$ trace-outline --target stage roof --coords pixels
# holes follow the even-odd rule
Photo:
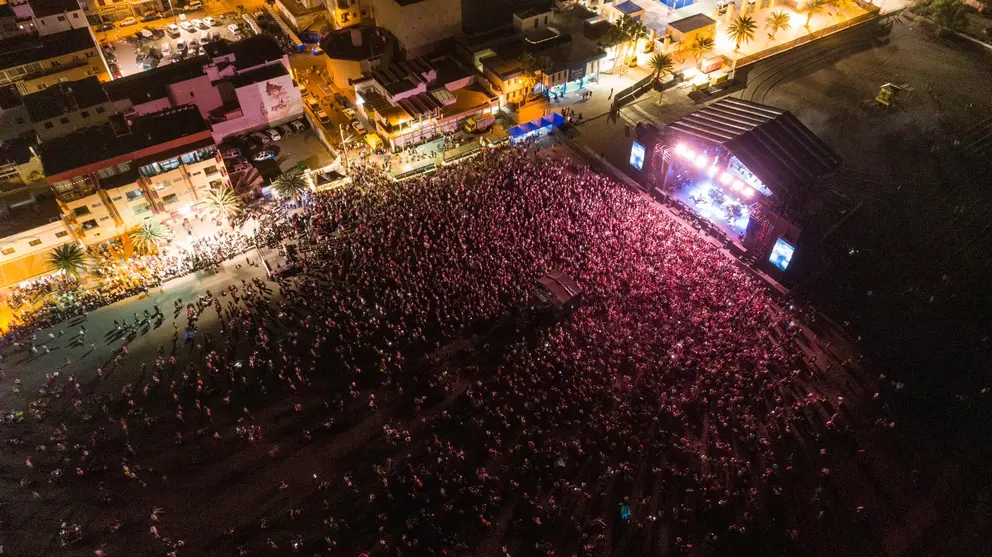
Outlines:
[[[776,194],[783,195],[808,185],[818,177],[831,171],[838,166],[840,159],[836,153],[788,111],[739,99],[725,98],[699,111],[693,113],[667,126],[667,130],[690,136],[727,149]]]

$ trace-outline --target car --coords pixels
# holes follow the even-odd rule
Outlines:
[[[137,34],[141,40],[150,40],[154,39],[154,34],[150,30],[146,29],[141,29]]]
[[[357,120],[353,120],[351,123],[352,130],[353,128],[357,134],[362,135],[368,132],[365,127],[361,122]]]
[[[277,156],[274,151],[267,149],[258,152],[252,157],[254,161],[259,162],[273,159]]]
[[[181,21],[179,25],[182,29],[183,30],[189,32],[193,30],[194,28],[193,24],[189,21],[185,21]]]
[[[189,39],[188,44],[189,49],[194,50],[198,48],[199,44],[196,38],[193,38]]]
[[[193,0],[195,1],[189,3],[183,10],[187,12],[195,11],[203,9],[202,3],[198,0]]]
[[[119,25],[121,26],[119,27],[125,27],[137,24],[138,20],[134,17],[128,17],[121,21]]]
[[[160,59],[156,57],[150,57],[144,60],[142,65],[142,69],[146,71],[156,68],[160,64]]]
[[[107,22],[109,23],[104,23],[98,26],[96,26],[96,30],[99,32],[103,32],[115,29],[115,25],[112,23]]]
[[[149,47],[147,56],[148,58],[152,58],[161,59],[162,55],[160,51],[156,48],[156,47],[153,46]]]
[[[298,88],[299,88],[301,96],[306,97],[309,93],[308,89],[305,84],[300,83]]]
[[[199,56],[202,56],[206,54],[206,52],[205,47],[201,44],[198,49],[196,54]]]
[[[316,98],[312,96],[308,96],[305,100],[306,105],[313,110],[317,110],[319,107],[319,103]]]
[[[179,26],[174,23],[172,23],[167,26],[167,31],[170,36],[177,37],[181,36],[181,30]]]
[[[233,159],[240,158],[242,155],[240,149],[236,148],[230,148],[222,151],[222,159]]]
[[[356,118],[356,114],[354,110],[350,108],[343,108],[342,112],[349,120],[353,120]]]
[[[265,130],[265,131],[272,140],[273,141],[278,141],[282,138],[278,131],[274,128],[272,128]]]
[[[203,18],[202,22],[208,26],[210,27],[217,26],[218,22],[212,17],[208,16]]]
[[[236,37],[238,37],[242,34],[240,28],[237,24],[233,24],[233,23],[228,25],[228,29],[231,34]]]
[[[335,93],[334,96],[335,100],[345,108],[350,108],[350,103],[346,97],[340,93]]]
[[[197,19],[192,19],[194,20],[190,20],[191,25],[193,29],[194,29],[198,28],[200,23],[201,23],[201,20]]]
[[[202,44],[207,44],[210,40],[209,36],[210,36],[209,32],[205,31],[202,31],[199,36],[199,43]]]
[[[306,131],[307,127],[304,120],[298,119],[290,122],[290,126],[297,132],[302,132]]]
[[[160,51],[163,57],[170,57],[172,53],[170,43],[166,42],[163,42]]]
[[[258,131],[255,132],[251,133],[249,137],[253,139],[258,143],[262,145],[268,145],[273,139],[268,135]]]
[[[142,16],[140,19],[141,22],[148,22],[157,20],[161,18],[160,14],[152,12],[154,13],[148,13]]]
[[[108,67],[111,74],[114,79],[118,79],[123,77],[119,67],[116,63],[110,63]]]
[[[230,173],[234,173],[251,170],[253,167],[247,159],[243,157],[241,157],[234,159],[230,159],[229,162],[224,162],[228,169]]]
[[[320,122],[325,124],[329,122],[330,120],[327,114],[322,108],[318,107],[314,112]]]
[[[181,52],[177,50],[177,51],[173,52],[171,58],[171,62],[176,62],[180,61],[184,58],[184,54]]]
[[[197,26],[198,28],[203,29],[208,29],[211,25],[203,20],[194,20],[194,22]]]
[[[184,40],[180,40],[176,42],[176,47],[177,51],[182,52],[186,50],[187,46]]]
[[[291,126],[287,124],[283,124],[279,126],[278,125],[278,129],[283,136],[287,136],[293,134],[295,130]]]

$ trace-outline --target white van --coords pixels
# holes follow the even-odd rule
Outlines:
[[[210,33],[207,31],[203,31],[200,33],[199,40],[200,44],[204,44],[208,43],[210,39],[209,38]]]
[[[171,46],[169,42],[163,42],[160,49],[161,55],[165,58],[171,57]]]
[[[240,37],[241,35],[241,31],[238,25],[236,24],[229,24],[228,29],[232,35],[236,37]]]

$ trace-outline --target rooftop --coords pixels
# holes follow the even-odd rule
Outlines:
[[[631,15],[644,10],[643,8],[632,1],[628,0],[624,2],[616,5],[615,4],[614,8],[624,14]]]
[[[34,144],[32,140],[24,136],[7,140],[0,144],[0,165],[12,163],[19,165],[29,162],[34,156],[30,147]]]
[[[92,76],[81,80],[70,82],[62,82],[38,92],[23,97],[23,102],[33,123],[39,122],[96,105],[109,102],[108,96],[102,85],[97,78]]]
[[[271,61],[280,60],[285,54],[274,38],[266,34],[262,34],[247,38],[230,44],[230,50],[235,56],[235,69],[241,70],[261,65]]]
[[[395,95],[416,88],[421,83],[426,81],[425,75],[434,70],[432,66],[420,57],[409,60],[392,64],[384,68],[374,68],[370,73],[373,79],[391,95]]]
[[[0,239],[22,233],[60,219],[61,213],[57,202],[53,198],[39,200],[24,206],[13,208],[0,219]],[[7,206],[27,200],[26,197],[16,196],[9,196],[15,199],[4,198],[4,202]],[[31,196],[30,192],[23,192],[27,196]]]
[[[28,2],[32,9],[32,11],[36,17],[44,17],[82,9],[77,0],[29,0]]]
[[[43,36],[37,35],[17,36],[0,41],[0,70],[16,67],[31,63],[49,59],[96,47],[90,34],[89,28],[80,28]]]
[[[543,14],[553,12],[551,4],[543,6],[534,6],[520,10],[514,11],[513,15],[521,19],[525,19]]]
[[[308,7],[298,0],[277,0],[279,4],[285,7],[289,12],[295,16],[303,15],[324,9],[323,4],[315,7]]]
[[[0,109],[10,109],[22,105],[23,103],[21,96],[17,90],[16,85],[7,85],[9,86],[0,87]]]
[[[668,23],[668,27],[673,28],[682,33],[686,33],[705,28],[716,24],[715,20],[703,14],[695,14],[682,19]]]
[[[111,123],[95,126],[44,142],[40,146],[42,164],[49,177],[126,155],[131,155],[150,147],[163,145],[163,149],[174,148],[163,144],[202,132],[209,132],[210,128],[195,106],[190,105],[174,109],[162,111],[133,119],[130,129],[120,135],[116,134]]]
[[[265,81],[288,74],[288,70],[280,64],[271,64],[241,73],[228,79],[235,88],[239,88],[248,85]]]
[[[103,85],[109,97],[114,101],[129,99],[133,104],[138,105],[153,100],[167,97],[169,85],[205,75],[204,66],[209,63],[209,59],[206,55],[192,58],[158,67],[152,70],[142,72],[104,83]]]
[[[322,39],[320,45],[325,54],[332,59],[357,61],[372,59],[387,53],[389,49],[388,32],[379,27],[371,26],[356,26],[339,30],[333,31]],[[354,40],[356,33],[360,38],[357,45]]]
[[[437,82],[443,84],[451,83],[472,76],[475,72],[470,70],[454,59],[449,56],[445,56],[430,60],[430,65],[435,68],[437,76]]]

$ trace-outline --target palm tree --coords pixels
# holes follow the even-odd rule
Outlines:
[[[222,186],[220,187],[211,189],[206,196],[209,209],[214,216],[218,216],[223,220],[233,222],[234,218],[240,213],[242,206],[242,201],[229,186]]]
[[[129,237],[134,246],[138,250],[150,253],[158,249],[162,245],[168,242],[171,237],[170,231],[160,223],[153,221],[145,221],[129,233]]]
[[[770,39],[773,41],[778,31],[788,31],[791,27],[790,17],[785,12],[780,10],[780,11],[771,13],[765,20],[765,28],[771,32]]]
[[[941,28],[941,35],[945,30],[952,31],[960,31],[967,27],[967,7],[959,0],[933,0],[928,2],[917,2],[916,6],[916,10],[923,15],[929,18],[937,25]]]
[[[309,185],[301,172],[282,173],[273,183],[273,187],[280,196],[293,199],[297,199],[307,190]]]
[[[705,55],[714,49],[714,41],[712,37],[697,35],[695,39],[689,48],[697,62],[697,67],[701,67],[701,63]]]
[[[655,80],[659,80],[666,75],[672,73],[674,66],[672,58],[669,54],[661,53],[657,53],[649,60],[649,66],[651,67]]]
[[[57,247],[50,253],[48,260],[49,265],[55,270],[64,272],[66,275],[79,276],[85,271],[88,257],[86,253],[78,244],[72,243],[68,243]]]
[[[752,17],[747,15],[736,17],[728,28],[728,35],[735,43],[735,47],[734,52],[737,52],[742,42],[746,44],[753,40],[755,31],[757,29],[757,25]]]
[[[825,0],[808,0],[807,2],[801,10],[806,13],[807,17],[804,27],[809,31],[809,27],[811,19],[814,15],[824,10],[826,4]]]
[[[623,66],[621,68],[621,76],[628,66],[627,60],[630,56],[636,54],[637,45],[640,39],[647,38],[648,31],[645,25],[639,20],[632,19],[628,16],[623,17],[628,19],[626,24],[622,26],[626,39],[626,48],[624,48]],[[626,54],[629,49],[630,54]]]
[[[519,60],[521,76],[524,85],[523,92],[523,98],[521,104],[526,104],[529,97],[539,80],[542,72],[547,72],[551,65],[550,59],[545,56],[540,56],[536,57],[529,53],[524,53]]]

